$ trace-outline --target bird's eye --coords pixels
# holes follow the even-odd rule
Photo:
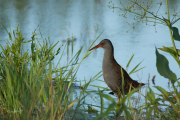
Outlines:
[[[102,42],[102,45],[106,43],[104,42]]]

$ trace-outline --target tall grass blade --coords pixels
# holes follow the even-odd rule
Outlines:
[[[130,76],[133,72],[134,73],[144,68],[144,67],[137,70],[136,70],[138,66],[142,63],[142,61],[138,64],[137,64],[129,74]]]
[[[134,53],[129,60],[126,66],[126,71],[127,71],[130,64],[134,56]]]

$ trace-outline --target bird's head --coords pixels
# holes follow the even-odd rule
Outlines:
[[[90,51],[94,49],[96,49],[102,47],[104,49],[112,49],[113,47],[113,46],[110,40],[108,39],[103,39],[100,43],[89,50]]]

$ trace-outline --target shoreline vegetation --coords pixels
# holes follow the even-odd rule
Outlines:
[[[158,52],[160,50],[170,53],[180,67],[179,55],[179,51],[174,44],[174,40],[180,41],[179,29],[171,25],[177,22],[180,18],[171,21],[169,15],[168,3],[166,4],[167,8],[168,19],[160,18],[149,11],[145,8],[134,0],[130,5],[129,9],[119,9],[125,11],[125,13],[132,12],[137,15],[139,15],[140,21],[147,19],[154,19],[157,24],[157,20],[168,27],[170,34],[173,47],[155,48],[156,60],[156,66],[160,75],[170,80],[171,88],[170,92],[159,86],[153,86],[161,93],[155,93],[149,86],[143,87],[146,88],[145,95],[139,92],[137,97],[132,98],[132,94],[136,92],[137,89],[133,90],[126,95],[123,96],[119,104],[109,95],[103,93],[102,91],[108,88],[102,88],[99,86],[93,86],[99,89],[96,91],[88,91],[86,87],[91,86],[91,82],[98,80],[102,75],[101,71],[94,76],[83,85],[77,79],[76,74],[82,61],[89,56],[93,52],[89,52],[89,50],[103,32],[97,37],[87,50],[83,58],[79,59],[83,46],[75,53],[73,50],[73,35],[69,43],[69,39],[61,44],[57,43],[50,43],[50,38],[38,38],[35,29],[30,40],[25,39],[21,33],[21,28],[17,26],[16,30],[11,31],[9,22],[9,30],[1,23],[9,36],[9,39],[5,40],[6,44],[5,46],[0,45],[1,49],[0,58],[0,119],[25,119],[29,120],[34,119],[52,119],[67,120],[78,119],[76,120],[85,119],[97,119],[95,120],[104,119],[125,119],[129,120],[134,119],[180,119],[180,92],[179,88],[180,84],[179,79],[169,68],[169,63],[166,57]],[[94,106],[86,103],[84,99],[92,93],[92,92],[98,94],[100,101],[100,106]],[[74,88],[76,82],[80,83],[78,96],[74,98],[73,86]],[[131,70],[130,74],[135,73],[143,68],[138,68],[141,62]],[[132,10],[135,6],[140,10],[144,11],[144,14],[137,13]],[[68,58],[64,65],[60,62],[64,56]],[[24,50],[25,44],[30,44],[30,49]],[[133,55],[127,64],[126,69],[128,68],[134,56]],[[58,64],[54,64],[54,58],[59,58]],[[105,99],[109,101],[109,105],[105,108]],[[112,8],[110,1],[110,8],[115,9],[114,4]],[[55,52],[54,48],[58,46],[59,46]],[[100,109],[100,111],[96,110],[95,107]],[[150,17],[147,15],[153,15]]]

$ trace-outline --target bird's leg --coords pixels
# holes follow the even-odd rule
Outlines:
[[[114,93],[118,98],[117,104],[121,103],[120,102],[120,95],[119,94],[114,92]]]
[[[120,98],[121,100],[123,96],[120,90],[118,92],[114,92],[114,93],[118,98],[117,104],[120,104]]]
[[[120,104],[120,98],[118,98],[117,104]]]

